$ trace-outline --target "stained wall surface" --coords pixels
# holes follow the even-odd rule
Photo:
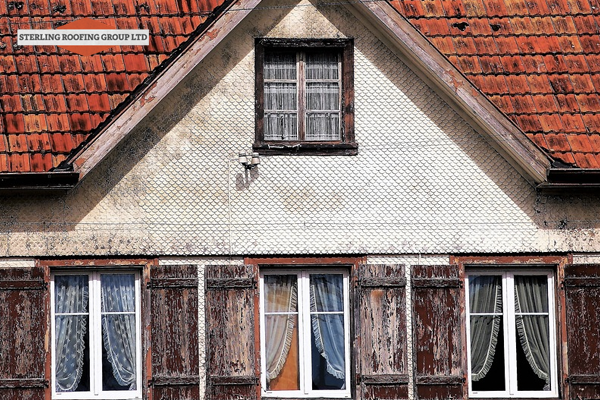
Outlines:
[[[598,246],[597,232],[600,207],[593,198],[540,196],[497,152],[343,5],[318,5],[311,0],[273,1],[262,2],[138,127],[132,134],[74,190],[60,195],[2,195],[0,203],[0,257],[156,255],[177,256],[279,254],[435,254],[572,251],[591,251]],[[353,37],[355,46],[355,131],[359,149],[358,156],[263,156],[259,167],[247,173],[237,162],[237,153],[250,150],[254,139],[254,37],[303,38]]]

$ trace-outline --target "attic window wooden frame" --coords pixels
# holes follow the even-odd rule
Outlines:
[[[354,72],[353,39],[269,39],[263,38],[256,39],[255,52],[256,57],[255,68],[256,85],[255,112],[255,141],[253,149],[261,154],[272,155],[287,155],[291,154],[312,155],[357,155],[358,147],[354,135]],[[341,71],[340,140],[332,141],[313,141],[301,140],[304,136],[304,122],[306,114],[304,93],[305,79],[302,73],[303,69],[302,60],[298,66],[298,108],[297,115],[299,140],[264,140],[264,113],[264,89],[265,85],[264,74],[264,68],[265,52],[281,50],[292,51],[300,54],[313,49],[337,49],[341,56]]]

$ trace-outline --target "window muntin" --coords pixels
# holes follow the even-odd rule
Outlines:
[[[320,270],[271,271],[261,272],[260,302],[261,306],[261,344],[262,392],[263,396],[285,397],[350,397],[349,299],[348,292],[348,275],[346,270]]]
[[[517,271],[513,270],[495,271],[474,271],[467,272],[466,283],[469,379],[469,397],[558,397],[556,363],[556,342],[554,304],[554,283],[553,274],[548,271]]]
[[[52,277],[51,285],[52,333],[52,398],[73,399],[122,399],[141,398],[141,368],[140,291],[139,274],[136,272],[86,271],[78,272],[57,272]]]

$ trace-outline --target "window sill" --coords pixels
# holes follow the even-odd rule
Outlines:
[[[253,150],[262,155],[292,155],[341,156],[352,156],[358,154],[358,144],[356,143],[307,142],[262,142],[253,144]]]

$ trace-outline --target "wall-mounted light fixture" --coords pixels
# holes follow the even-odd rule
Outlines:
[[[239,162],[248,170],[253,168],[259,165],[260,164],[260,160],[259,153],[253,152],[255,153],[239,153]]]

